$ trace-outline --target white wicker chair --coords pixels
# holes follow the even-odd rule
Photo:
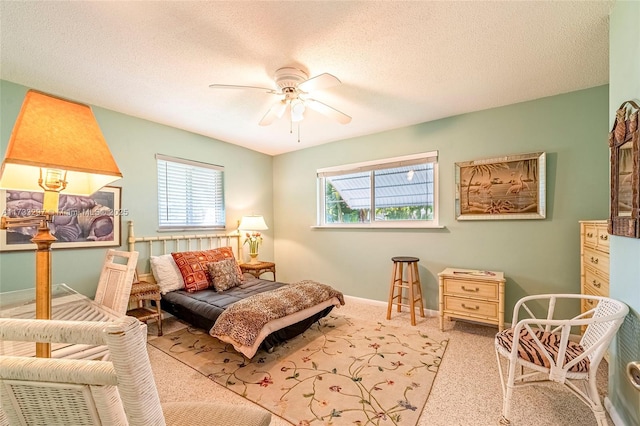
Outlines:
[[[122,315],[126,315],[138,258],[138,251],[120,251],[109,249],[106,254],[99,280],[94,300],[98,303],[111,309],[117,313]]]
[[[563,384],[593,411],[599,425],[607,425],[606,415],[596,385],[596,374],[599,364],[628,312],[629,308],[623,303],[610,298],[575,294],[551,294],[524,297],[515,304],[512,322],[517,322],[512,328],[499,332],[496,336],[495,345],[503,393],[503,409],[500,424],[509,424],[510,404],[514,388],[537,383],[553,381]],[[593,301],[596,307],[570,319],[557,319],[554,315],[557,304],[573,300],[575,302]],[[570,341],[572,326],[577,334],[581,326],[587,328],[579,342]],[[507,358],[508,374],[505,382],[501,357]],[[532,311],[541,306],[546,310],[545,315],[537,317]]]
[[[246,425],[267,426],[270,422],[271,414],[258,408],[211,403],[172,403],[161,406],[147,352],[144,328],[138,320],[132,317],[124,317],[113,322],[94,322],[18,319],[0,319],[0,340],[80,343],[109,346],[110,361],[99,361],[0,356],[0,424],[17,425],[138,425],[143,426],[171,424],[188,426],[209,425]]]

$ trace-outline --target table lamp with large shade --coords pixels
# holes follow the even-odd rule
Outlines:
[[[20,112],[13,129],[0,170],[0,189],[24,191],[44,191],[42,210],[25,212],[15,215],[2,216],[0,229],[31,226],[38,227],[38,232],[31,241],[36,244],[36,319],[51,319],[51,245],[56,239],[48,228],[53,216],[65,213],[58,211],[59,193],[64,190],[66,194],[88,196],[122,176],[89,106],[42,93],[34,90],[28,90]],[[50,357],[50,345],[47,343],[36,343],[36,356]]]

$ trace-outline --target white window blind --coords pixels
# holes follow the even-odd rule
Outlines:
[[[158,177],[158,213],[160,229],[191,229],[198,228],[203,229],[224,228],[226,224],[224,198],[224,167],[200,162],[156,154]]]

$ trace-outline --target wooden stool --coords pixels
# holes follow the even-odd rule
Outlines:
[[[391,259],[394,262],[389,295],[387,314],[387,320],[391,319],[391,313],[393,304],[397,304],[397,311],[401,313],[401,306],[407,306],[410,308],[411,318],[411,324],[416,326],[415,309],[418,306],[421,317],[425,317],[422,297],[421,284],[417,263],[420,258],[403,256],[398,256]],[[403,299],[403,289],[408,289],[408,297],[404,298],[409,302],[408,304],[402,303]],[[407,266],[407,280],[403,280],[403,267],[406,262]],[[396,295],[396,289],[398,290]]]
[[[156,321],[158,330],[157,336],[162,336],[162,323],[161,298],[160,287],[156,284],[142,281],[133,283],[129,301],[137,303],[137,308],[127,311],[127,316],[132,316],[145,323],[152,319]],[[155,301],[155,309],[150,305],[150,301]]]

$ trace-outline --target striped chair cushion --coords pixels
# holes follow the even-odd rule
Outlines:
[[[529,362],[546,368],[550,368],[550,362],[538,345],[526,329],[522,328],[520,334],[518,353],[519,358]],[[540,330],[533,331],[555,363],[559,351],[560,343],[560,335]],[[514,337],[513,329],[508,329],[496,334],[496,343],[508,351],[511,351]],[[565,353],[565,364],[582,354],[584,350],[582,346],[575,342],[569,341],[567,349]],[[589,371],[589,358],[587,356],[568,370],[571,372],[583,373]]]

